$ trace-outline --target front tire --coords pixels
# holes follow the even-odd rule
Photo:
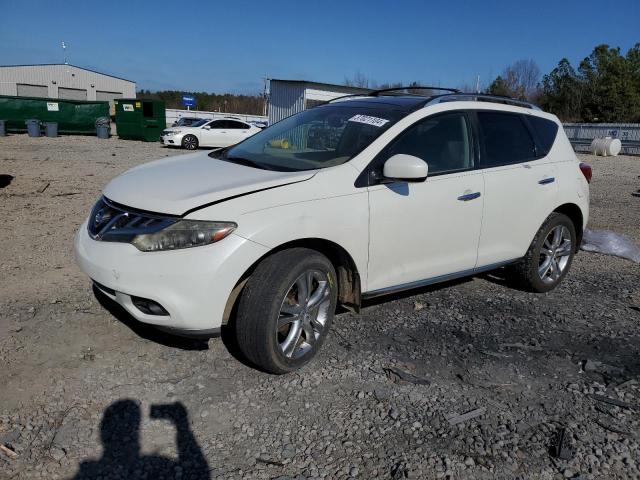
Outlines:
[[[575,253],[577,238],[573,222],[564,214],[553,212],[545,221],[536,234],[524,258],[514,269],[520,284],[527,290],[542,293],[554,289],[568,273]]]
[[[248,360],[261,369],[276,374],[288,373],[303,366],[314,357],[324,342],[333,319],[337,301],[337,289],[335,269],[326,257],[314,250],[303,248],[292,248],[275,253],[260,263],[245,285],[239,304],[236,321],[236,333],[239,348]]]
[[[191,150],[195,150],[198,148],[199,144],[197,137],[193,135],[186,135],[182,140],[181,144],[184,149]]]

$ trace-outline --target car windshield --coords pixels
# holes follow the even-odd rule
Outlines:
[[[406,111],[395,109],[380,105],[358,106],[342,102],[338,104],[331,104],[310,109],[287,118],[260,132],[231,148],[212,153],[211,157],[264,169],[280,171],[299,171],[319,169],[343,164],[362,151],[387,129],[405,115]]]

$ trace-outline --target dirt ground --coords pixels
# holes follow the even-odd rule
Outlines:
[[[199,478],[480,478],[591,479],[640,478],[640,265],[619,258],[586,252],[577,255],[570,274],[559,288],[545,295],[528,294],[506,285],[499,272],[369,302],[360,315],[340,313],[318,359],[297,373],[276,377],[254,370],[240,361],[227,335],[207,342],[178,339],[139,324],[95,294],[73,260],[72,239],[106,182],[134,165],[181,152],[157,144],[88,137],[35,138],[15,135],[0,139],[0,300],[0,478]],[[640,245],[640,198],[631,195],[640,188],[640,157],[599,158],[582,155],[593,167],[590,228],[623,232]],[[564,428],[566,449],[558,459],[548,452],[558,432]]]

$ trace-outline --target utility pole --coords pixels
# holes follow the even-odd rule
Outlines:
[[[476,93],[480,94],[480,75],[477,75],[476,88]]]
[[[66,45],[64,41],[62,41],[61,44],[61,46],[63,50],[64,64],[67,65],[68,65],[68,63],[66,53]]]
[[[266,74],[263,78],[264,85],[263,90],[263,116],[267,116],[267,106],[268,102],[267,101],[268,97],[267,88],[267,83],[269,79]]]

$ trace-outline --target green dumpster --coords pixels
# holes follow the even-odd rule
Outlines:
[[[166,127],[166,123],[165,102],[154,100],[132,99],[118,99],[114,101],[115,107],[115,118],[118,137],[124,139],[151,141],[159,141],[161,133]]]
[[[32,119],[38,120],[42,123],[49,122],[54,122],[58,124],[58,132],[62,134],[96,134],[95,122],[98,117],[109,116],[109,103],[100,101],[83,101],[59,99],[15,96],[0,96],[0,118],[5,121],[7,131],[16,132],[23,132],[27,130],[25,121]]]

